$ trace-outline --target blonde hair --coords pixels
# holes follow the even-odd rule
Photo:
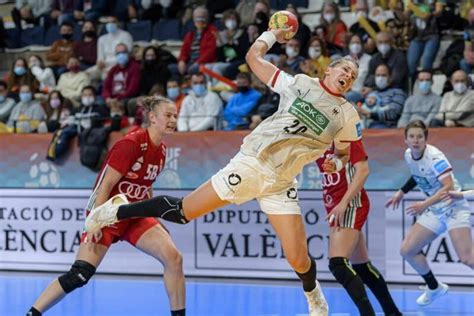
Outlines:
[[[356,74],[356,78],[358,75],[359,69],[359,65],[356,59],[352,58],[352,57],[348,55],[343,57],[342,57],[335,60],[330,63],[328,67],[334,68],[338,66],[343,64],[355,66]]]
[[[142,103],[142,104],[144,108],[144,114],[143,118],[144,124],[145,126],[149,126],[149,121],[148,116],[149,118],[149,113],[155,110],[160,104],[165,103],[170,103],[174,104],[174,102],[167,98],[160,96],[148,96],[143,98]]]

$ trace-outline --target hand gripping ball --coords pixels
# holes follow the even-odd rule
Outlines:
[[[274,13],[271,17],[269,21],[269,28],[272,29],[288,28],[293,27],[292,31],[286,32],[284,38],[287,40],[291,39],[296,33],[298,29],[299,25],[297,17],[292,13],[283,9],[282,11],[278,11]]]

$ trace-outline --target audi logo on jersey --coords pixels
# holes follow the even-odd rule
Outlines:
[[[334,186],[340,183],[341,177],[340,173],[336,172],[334,173],[322,173],[322,183],[323,187]]]
[[[148,193],[149,187],[142,185],[137,184],[126,181],[124,181],[120,183],[118,188],[120,193],[125,194],[128,198],[140,200],[146,198]]]

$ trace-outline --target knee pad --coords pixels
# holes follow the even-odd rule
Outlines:
[[[349,264],[348,259],[343,257],[334,257],[329,259],[329,268],[331,272],[339,283],[345,287],[358,275],[352,268]]]
[[[67,293],[69,293],[76,289],[85,285],[95,273],[96,269],[93,265],[85,261],[81,260],[76,260],[69,271],[58,278],[58,280],[63,290]]]

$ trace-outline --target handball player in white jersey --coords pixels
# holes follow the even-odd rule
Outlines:
[[[460,261],[472,269],[474,268],[473,245],[471,234],[470,213],[468,202],[461,193],[459,185],[453,174],[452,167],[444,154],[437,148],[427,143],[428,130],[422,120],[416,120],[409,123],[405,129],[405,142],[408,147],[405,153],[405,159],[412,175],[402,188],[391,198],[387,202],[386,207],[392,205],[397,208],[404,195],[416,186],[427,196],[425,200],[413,203],[406,210],[408,214],[417,216],[416,222],[411,228],[403,242],[400,251],[402,255],[426,282],[426,286],[423,292],[416,301],[419,305],[427,305],[448,291],[448,285],[438,281],[431,271],[422,249],[447,230]]]
[[[358,74],[358,64],[350,58],[342,58],[332,63],[325,72],[325,78],[321,80],[304,75],[290,76],[262,58],[275,42],[284,43],[285,30],[280,29],[265,32],[256,40],[247,53],[246,60],[252,70],[259,79],[280,95],[280,104],[276,113],[264,121],[244,139],[239,153],[222,169],[206,182],[183,199],[167,196],[155,197],[149,204],[135,203],[119,206],[110,201],[92,211],[93,216],[89,216],[85,227],[92,235],[99,228],[130,217],[159,217],[166,220],[183,224],[231,203],[238,204],[257,199],[263,212],[265,212],[281,243],[288,262],[302,281],[311,315],[323,316],[328,314],[328,307],[320,287],[316,280],[316,263],[308,254],[306,236],[297,195],[297,184],[295,178],[306,164],[314,162],[334,141],[335,151],[333,160],[339,171],[347,163],[350,142],[359,140],[361,136],[360,120],[356,110],[343,96],[351,87]]]

